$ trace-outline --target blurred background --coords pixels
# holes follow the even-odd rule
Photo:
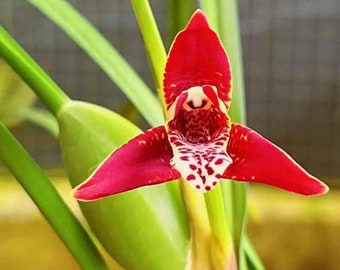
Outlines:
[[[244,63],[248,125],[283,148],[310,172],[328,183],[333,189],[330,194],[320,198],[304,198],[263,187],[251,186],[249,200],[250,216],[249,232],[268,270],[323,269],[340,269],[340,259],[338,255],[340,230],[339,210],[340,194],[336,189],[340,184],[340,0],[239,0],[239,7]],[[127,115],[146,130],[148,125],[137,114],[120,91],[84,52],[38,10],[24,0],[0,0],[0,22],[66,92],[72,98],[96,103]],[[25,194],[0,164],[0,269],[79,269],[73,260]],[[71,0],[71,4],[94,24],[110,41],[146,81],[153,90],[154,88],[140,33],[129,1],[115,0]],[[16,136],[54,179],[61,193],[67,195],[70,188],[64,181],[60,152],[57,140],[34,124],[7,120]],[[168,48],[172,38],[169,34],[168,2],[152,0],[151,4],[165,43]],[[5,119],[11,103],[0,93],[0,118]],[[24,107],[34,102],[34,98],[29,93],[14,103]],[[4,64],[0,62],[0,77],[9,73]],[[7,87],[0,80],[0,86]]]

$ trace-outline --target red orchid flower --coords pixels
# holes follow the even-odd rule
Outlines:
[[[228,113],[231,101],[231,73],[228,57],[217,35],[209,26],[205,16],[201,11],[197,11],[192,17],[186,28],[177,35],[170,50],[165,70],[164,81],[164,89],[167,108],[167,121],[165,125],[153,128],[136,137],[113,152],[86,181],[75,188],[75,197],[80,200],[93,200],[131,190],[139,187],[163,183],[181,178],[185,180],[194,188],[202,192],[208,191],[214,188],[220,180],[227,179],[250,182],[259,182],[304,195],[316,195],[328,192],[328,187],[303,169],[289,155],[254,131],[247,127],[237,124],[231,123]]]

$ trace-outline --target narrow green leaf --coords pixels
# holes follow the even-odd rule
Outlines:
[[[53,114],[56,114],[59,110],[69,99],[67,96],[55,83],[38,65],[20,46],[5,30],[5,29],[0,26],[0,55],[4,60],[8,62],[20,77],[24,79],[26,83],[27,83],[46,106]]]
[[[184,207],[176,180],[171,183],[137,189],[92,202],[80,203],[81,208],[94,233],[113,258],[126,269],[146,270],[153,269],[185,269],[187,250],[189,239],[188,226]],[[64,162],[73,186],[78,184],[87,178],[100,163],[115,149],[133,137],[140,133],[139,128],[117,114],[101,107],[81,102],[71,102],[58,113],[58,119],[60,130],[60,138]]]
[[[216,31],[219,32],[219,17],[218,19],[219,13],[218,9],[219,7],[219,3],[218,5],[219,0],[198,0],[200,8],[203,10],[209,21],[209,25]]]
[[[58,138],[59,131],[58,124],[54,116],[46,110],[37,108],[31,108],[23,110],[22,110],[20,114],[22,120],[25,120],[30,122],[40,127],[50,134],[52,136],[55,138]]]
[[[94,244],[85,230],[64,202],[54,187],[41,169],[21,145],[1,122],[0,124],[0,158],[24,188],[38,207],[42,213],[55,230],[83,269],[91,270],[96,269],[101,270],[107,270],[108,268]]]
[[[163,84],[163,75],[165,67],[166,59],[166,52],[154,17],[148,0],[130,0],[133,8],[141,31],[143,38],[147,54],[150,61],[150,66],[153,74],[156,87],[158,90],[160,99],[162,100],[164,95],[162,90]]]
[[[244,250],[248,265],[249,270],[264,270],[266,269],[258,255],[253,245],[247,235],[246,234],[243,243],[244,247],[243,245]]]
[[[201,7],[208,17],[217,31],[228,53],[232,69],[232,78],[233,98],[230,113],[232,121],[245,124],[246,120],[245,115],[244,81],[243,68],[243,63],[241,45],[238,9],[236,0],[200,0]],[[232,182],[223,182],[222,185],[226,210],[229,222],[232,228],[235,246],[239,260],[239,267],[242,267],[243,262],[242,259],[243,255],[242,244],[244,233],[246,226],[246,196],[247,184]]]
[[[229,55],[232,71],[233,100],[230,110],[230,115],[233,122],[246,124],[245,110],[244,81],[243,67],[242,48],[241,43],[239,22],[238,3],[236,0],[217,0],[219,35]],[[240,259],[242,257],[242,246],[243,238],[245,233],[246,225],[247,184],[241,183],[231,182],[230,188],[232,189],[232,204],[233,208],[232,213],[235,245],[238,251]]]
[[[106,38],[102,36],[96,28],[84,17],[75,10],[67,1],[61,0],[28,0],[47,16],[47,17],[53,21],[75,41],[103,70],[117,85],[138,109],[148,122],[153,126],[163,123],[163,120],[161,107],[155,96],[143,81],[125,60],[109,42]]]
[[[246,110],[245,97],[244,80],[243,63],[241,39],[241,35],[239,21],[238,0],[215,0],[218,4],[219,35],[227,51],[228,51],[232,69],[232,79],[233,97],[230,112],[231,117],[233,122],[244,124],[246,124]]]

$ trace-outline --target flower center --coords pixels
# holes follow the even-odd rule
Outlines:
[[[173,151],[173,156],[171,163],[180,173],[183,178],[193,187],[203,192],[213,189],[223,174],[227,167],[231,164],[232,160],[226,151],[229,138],[229,132],[230,126],[227,114],[227,106],[218,98],[216,86],[204,85],[202,86],[195,86],[183,91],[169,108],[168,115],[168,138]]]
[[[189,143],[202,143],[211,141],[215,132],[221,128],[229,126],[229,121],[225,112],[224,103],[218,100],[216,87],[208,85],[203,86],[195,86],[183,91],[181,95],[176,100],[169,110],[173,115],[173,119],[168,123],[169,130],[176,130],[180,132]]]

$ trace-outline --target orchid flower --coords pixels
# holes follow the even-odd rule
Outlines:
[[[231,69],[227,54],[223,47],[217,34],[210,28],[206,18],[200,10],[193,15],[185,29],[177,35],[170,50],[165,69],[164,80],[164,97],[166,105],[166,122],[164,126],[159,126],[151,129],[129,141],[111,154],[86,181],[76,187],[74,195],[77,199],[85,201],[98,199],[144,186],[159,184],[179,179],[186,181],[195,189],[201,192],[207,192],[213,189],[220,180],[231,180],[249,182],[258,182],[277,187],[288,191],[306,195],[314,195],[323,194],[328,191],[328,187],[303,169],[284,151],[248,127],[231,122],[228,112],[232,96]]]

